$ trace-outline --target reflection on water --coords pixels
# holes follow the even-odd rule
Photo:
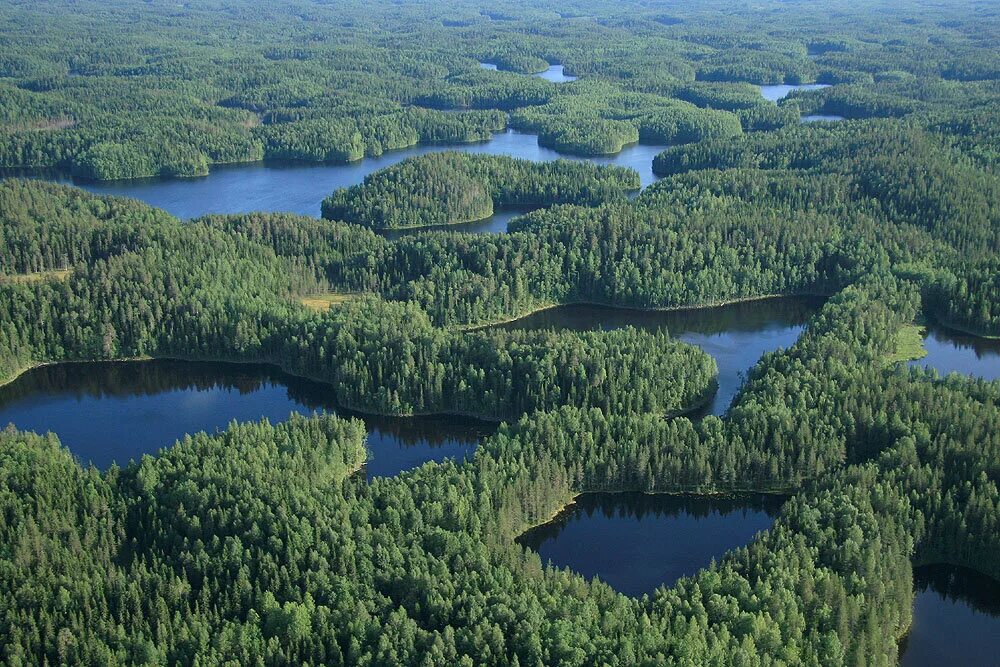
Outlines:
[[[784,502],[783,498],[759,494],[731,497],[705,497],[628,493],[593,493],[580,495],[574,504],[553,521],[533,529],[518,538],[519,543],[538,552],[542,560],[559,567],[568,567],[589,579],[596,576],[622,593],[635,596],[650,593],[662,585],[670,586],[681,577],[692,575],[728,551],[751,541],[755,534],[770,527]]]
[[[531,329],[608,330],[631,326],[646,330],[667,330],[674,338],[699,346],[715,359],[719,368],[718,390],[710,404],[696,415],[725,413],[742,384],[745,374],[766,352],[789,347],[797,340],[809,318],[822,306],[824,299],[817,297],[781,297],[708,308],[667,311],[645,311],[589,305],[567,305],[541,311],[501,326],[510,329]]]
[[[1000,664],[1000,582],[970,569],[949,565],[932,565],[914,568],[915,595],[912,625],[900,648],[902,667],[937,667],[941,665],[983,666]]]
[[[335,407],[330,385],[291,376],[271,367],[259,365],[159,360],[154,361],[70,363],[34,368],[0,389],[0,425],[14,423],[19,429],[41,432],[54,431],[78,458],[104,469],[114,461],[120,464],[158,450],[191,432],[223,430],[231,421],[255,421],[265,417],[273,423],[286,420],[291,413],[327,412],[363,418],[367,428],[370,457],[367,467],[368,476],[389,476],[431,460],[471,455],[480,440],[495,431],[496,425],[472,419],[446,416],[399,418],[360,415]]]
[[[35,177],[78,186],[97,194],[131,197],[165,210],[183,220],[213,213],[290,212],[312,216],[320,215],[320,202],[336,189],[360,184],[367,175],[411,157],[446,150],[475,154],[504,155],[538,162],[564,159],[635,168],[639,173],[643,187],[658,179],[652,172],[652,160],[666,146],[630,145],[616,155],[591,158],[563,155],[553,150],[539,146],[536,135],[507,130],[494,135],[489,141],[452,145],[423,145],[387,152],[378,157],[340,165],[305,162],[271,162],[213,166],[208,176],[186,179],[142,179],[108,182],[94,182],[75,179],[62,172],[50,170],[4,170],[0,175]]]
[[[954,331],[938,325],[929,325],[924,341],[924,346],[928,353],[925,357],[908,363],[913,366],[934,368],[943,375],[953,372],[979,377],[988,380],[1000,380],[1000,340],[983,338]]]
[[[427,231],[459,231],[465,233],[492,234],[506,233],[508,229],[508,223],[514,218],[534,210],[534,208],[507,208],[497,211],[491,217],[478,221],[453,225],[403,229],[379,230],[379,234],[390,239],[397,239],[402,237]]]

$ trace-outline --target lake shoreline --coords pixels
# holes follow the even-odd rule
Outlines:
[[[321,384],[332,389],[335,385],[328,380],[287,370],[279,364],[268,360],[237,360],[217,358],[173,356],[135,356],[128,357],[97,359],[79,359],[38,362],[19,370],[11,377],[0,381],[0,388],[8,386],[25,374],[37,368],[54,366],[64,364],[119,363],[161,361],[172,361],[196,363],[213,363],[235,365],[255,365],[264,366],[280,372],[290,377]],[[492,424],[515,423],[522,415],[511,417],[492,417],[465,411],[437,411],[398,413],[385,413],[359,407],[334,399],[335,406],[345,411],[369,417],[406,419],[436,417],[456,417]],[[694,405],[681,407],[677,411],[661,413],[663,418],[672,419],[696,412],[709,402],[700,395],[698,400]],[[709,393],[709,401],[714,394]]]
[[[511,129],[509,125],[492,131],[489,138],[477,138],[466,141],[453,140],[449,141],[418,141],[408,144],[389,148],[377,155],[365,155],[352,160],[315,160],[307,158],[271,157],[249,160],[212,161],[208,163],[208,169],[203,173],[170,175],[152,174],[135,176],[126,178],[104,179],[89,178],[74,173],[72,168],[58,165],[16,165],[0,167],[0,178],[40,178],[29,173],[22,175],[15,175],[17,171],[33,172],[50,172],[54,175],[84,184],[109,186],[148,182],[186,181],[208,177],[216,167],[289,166],[324,166],[329,167],[358,165],[366,160],[377,159],[395,152],[409,150],[422,147],[443,147],[452,146],[459,147],[489,142],[494,139],[494,135],[505,133]],[[430,111],[444,111],[428,109]]]
[[[800,487],[789,487],[785,488],[764,490],[736,488],[699,491],[694,489],[686,490],[645,491],[630,489],[602,490],[590,490],[575,492],[568,502],[552,512],[546,520],[529,526],[518,533],[514,540],[519,539],[528,533],[554,522],[561,516],[571,511],[575,506],[580,496],[594,494],[614,495],[619,494],[632,494],[646,496],[656,496],[687,497],[699,499],[729,499],[738,500],[757,495],[779,498],[791,498]]]
[[[587,306],[605,308],[622,311],[632,311],[648,313],[665,313],[685,311],[699,311],[733,305],[780,299],[805,298],[829,299],[832,295],[815,292],[797,292],[786,294],[771,294],[737,298],[697,305],[690,305],[659,307],[645,307],[621,305],[594,301],[581,300],[556,303],[547,303],[515,316],[482,324],[464,325],[453,325],[456,330],[469,333],[489,329],[516,322],[520,320],[545,311],[567,306]]]
[[[966,335],[985,340],[994,341],[1000,341],[1000,335],[992,334],[987,334],[970,328],[966,328],[948,321],[941,318],[934,317],[929,324],[939,326],[944,329],[949,330],[955,333]]]

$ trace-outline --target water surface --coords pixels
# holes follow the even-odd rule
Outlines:
[[[730,550],[750,542],[755,534],[771,526],[784,500],[780,497],[757,494],[726,498],[626,493],[581,494],[574,504],[551,522],[535,528],[518,538],[518,542],[538,552],[542,560],[558,567],[568,567],[589,579],[596,576],[622,593],[634,596],[651,593],[661,585],[670,586],[681,577],[693,575]]]
[[[719,368],[718,389],[710,404],[697,414],[723,414],[742,385],[746,373],[766,352],[791,346],[803,331],[808,320],[821,306],[825,299],[814,297],[782,297],[715,307],[669,311],[647,311],[587,305],[566,305],[538,312],[501,326],[512,329],[567,329],[577,331],[615,329],[630,326],[646,330],[667,330],[674,338],[699,346],[715,359]]]
[[[507,208],[496,210],[494,215],[482,220],[457,224],[415,228],[384,230],[378,230],[379,234],[390,239],[397,239],[405,236],[428,231],[457,231],[466,233],[489,234],[507,233],[509,221],[536,209],[524,207],[526,208]]]
[[[984,666],[1000,664],[1000,582],[972,570],[950,565],[932,565],[914,568],[915,595],[912,624],[908,636],[902,641],[901,652],[901,667],[938,667],[942,665]]]
[[[536,73],[532,75],[554,83],[563,83],[577,80],[578,77],[565,74],[563,65],[550,65],[547,69],[541,72]],[[497,64],[488,62],[479,62],[479,67],[486,70],[495,71],[499,70]]]
[[[13,423],[20,429],[40,432],[53,431],[80,460],[106,469],[113,461],[123,465],[145,453],[151,454],[189,433],[224,430],[231,421],[255,421],[265,418],[274,423],[286,420],[291,413],[325,412],[363,418],[368,430],[369,461],[366,465],[368,476],[390,476],[428,461],[469,456],[482,438],[496,430],[494,424],[466,418],[436,417],[395,418],[360,415],[335,407],[330,385],[295,377],[268,366],[167,360],[150,361],[67,363],[34,368],[0,389],[0,425]]]
[[[494,135],[489,141],[454,145],[423,145],[387,152],[377,158],[366,158],[358,162],[337,165],[308,162],[270,162],[213,166],[207,176],[187,179],[138,179],[125,181],[95,182],[77,179],[60,172],[40,170],[9,171],[5,174],[30,176],[78,186],[97,194],[131,197],[165,210],[183,220],[212,213],[289,212],[312,216],[320,215],[320,202],[336,189],[361,183],[367,175],[410,157],[447,150],[476,154],[505,155],[538,162],[565,159],[631,167],[638,170],[643,187],[658,179],[652,172],[652,159],[667,146],[630,145],[616,155],[591,158],[564,155],[538,145],[537,135],[507,130]]]
[[[834,115],[813,114],[811,115],[807,115],[801,116],[800,121],[801,123],[824,122],[832,122],[845,120],[844,116]]]
[[[924,340],[924,346],[928,353],[925,357],[908,362],[913,366],[934,368],[942,375],[954,372],[990,380],[1000,380],[1000,339],[988,339],[950,330],[940,325],[929,325]]]
[[[563,83],[577,80],[578,77],[565,74],[563,65],[550,65],[547,70],[534,75],[554,83]]]
[[[782,84],[778,85],[765,85],[759,86],[762,96],[769,101],[776,102],[786,97],[793,91],[805,91],[816,90],[829,87],[829,84],[801,84],[797,85]]]

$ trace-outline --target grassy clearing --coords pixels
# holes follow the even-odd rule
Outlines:
[[[925,330],[923,326],[916,324],[909,324],[902,327],[897,331],[895,352],[886,358],[886,365],[893,365],[898,363],[922,358],[928,354],[923,345]]]
[[[342,293],[331,292],[298,297],[298,300],[301,304],[313,310],[321,312],[327,310],[332,306],[344,303],[357,297],[357,295],[352,293]]]
[[[0,283],[15,284],[29,284],[41,282],[47,280],[65,280],[71,274],[71,269],[55,269],[51,270],[24,274],[18,274],[0,275]]]

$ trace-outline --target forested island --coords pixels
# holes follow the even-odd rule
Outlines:
[[[0,384],[11,384],[41,365],[139,360],[258,364],[319,383],[325,401],[356,413],[392,417],[458,415],[494,423],[466,458],[440,457],[397,474],[367,478],[360,472],[371,455],[363,419],[333,412],[231,423],[224,429],[163,439],[161,451],[100,468],[79,459],[59,435],[0,424],[0,662],[12,665],[899,665],[914,618],[915,583],[929,567],[958,566],[992,581],[1000,577],[1000,382],[904,364],[922,354],[921,326],[949,328],[983,340],[1000,337],[1000,9],[983,2],[727,3],[325,2],[6,2],[0,1],[0,192]],[[626,595],[604,581],[546,563],[521,537],[585,496],[590,507],[619,492],[725,499],[768,493],[769,529],[649,593]],[[428,149],[328,192],[313,216],[276,212],[224,212],[184,220],[135,199],[97,195],[54,179],[197,178],[220,164],[258,161],[344,164],[415,146]],[[818,298],[794,344],[769,350],[748,370],[731,404],[717,415],[699,412],[717,389],[719,365],[708,352],[662,329],[518,327],[521,317],[570,303],[663,312],[793,296]],[[458,151],[510,128],[571,159],[539,161]],[[636,143],[658,145],[652,185],[633,168],[596,161]],[[468,225],[505,209],[524,211],[499,234],[470,234]],[[768,102],[759,85],[827,83]],[[553,65],[577,79],[559,84],[534,75]],[[811,113],[845,120],[802,124]]]

